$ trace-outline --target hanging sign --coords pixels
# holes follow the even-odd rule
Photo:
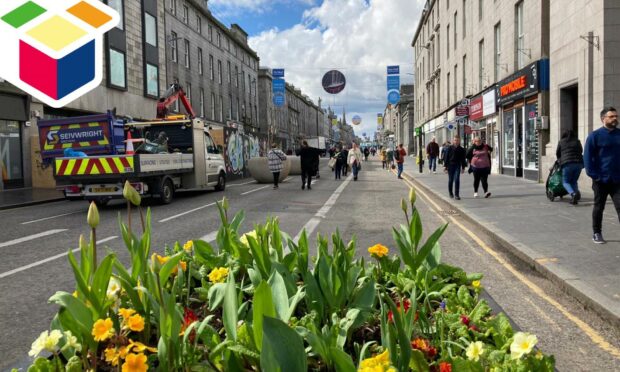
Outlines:
[[[331,70],[324,75],[322,79],[322,85],[325,91],[330,94],[337,94],[341,92],[345,88],[346,84],[346,79],[344,75],[340,71],[336,70]]]

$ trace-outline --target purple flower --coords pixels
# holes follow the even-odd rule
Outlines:
[[[445,300],[440,303],[440,308],[443,310],[445,310],[446,306],[446,304]]]

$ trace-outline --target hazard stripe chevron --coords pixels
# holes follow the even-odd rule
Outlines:
[[[73,158],[69,159],[63,158],[59,158],[55,160],[56,176],[81,175],[96,175],[119,174],[131,173],[135,171],[134,164],[134,158],[131,156],[115,156],[113,157],[91,158]]]

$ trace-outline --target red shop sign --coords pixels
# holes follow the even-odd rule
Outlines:
[[[479,97],[472,99],[470,104],[469,111],[469,119],[475,121],[480,120],[483,116],[483,98],[484,97],[480,96]]]

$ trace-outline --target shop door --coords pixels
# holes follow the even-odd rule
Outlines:
[[[3,184],[3,188],[7,189],[14,188],[20,188],[24,186],[22,162],[21,131],[20,123],[16,121],[0,120],[0,170]]]
[[[523,128],[524,124],[524,120],[523,115],[524,111],[523,106],[515,109],[514,112],[515,132],[516,152],[516,177],[523,177],[523,134],[524,130]]]

